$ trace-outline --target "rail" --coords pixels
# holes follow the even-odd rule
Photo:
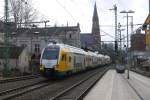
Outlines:
[[[11,100],[9,99],[14,98],[18,96],[19,96],[28,92],[30,92],[43,87],[50,85],[50,83],[46,80],[44,81],[43,81],[33,84],[21,87],[8,90],[0,92],[0,100]]]
[[[105,73],[106,72],[107,72],[109,68],[106,69],[102,72],[96,72],[90,75],[85,79],[84,79],[68,88],[65,90],[59,93],[55,96],[49,99],[52,100],[61,100],[63,96],[64,97],[66,98],[64,99],[70,99],[79,100],[83,99],[83,98],[88,92],[99,80]],[[80,95],[76,95],[74,98],[74,96],[70,96],[71,93],[74,93],[71,91],[75,91],[76,88],[85,84],[85,83],[90,85],[86,86],[88,87],[84,87],[87,89],[83,89],[81,94]],[[77,94],[79,91],[76,91]],[[88,80],[89,82],[90,83],[87,82]],[[90,80],[91,79],[93,80]]]
[[[38,74],[36,75],[30,75],[18,77],[12,78],[2,79],[0,80],[0,84],[5,83],[17,81],[25,80],[35,78],[37,78],[41,75]]]

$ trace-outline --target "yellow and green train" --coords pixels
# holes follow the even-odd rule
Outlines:
[[[59,77],[69,75],[73,73],[75,73],[88,69],[96,67],[100,65],[104,65],[110,63],[111,61],[110,57],[109,56],[96,53],[88,51],[85,51],[82,49],[75,47],[64,44],[50,44],[44,48],[41,54],[40,63],[40,71],[44,76],[49,77]]]

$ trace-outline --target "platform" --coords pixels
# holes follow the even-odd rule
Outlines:
[[[92,89],[87,95],[84,99],[85,100],[150,100],[150,78],[146,77],[130,71],[130,79],[127,79],[127,73],[123,74],[116,73],[116,71],[114,70],[109,70],[102,78]]]

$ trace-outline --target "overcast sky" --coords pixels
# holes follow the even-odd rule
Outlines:
[[[134,23],[136,24],[143,23],[148,15],[148,1],[150,0],[33,0],[33,2],[35,9],[37,9],[41,17],[40,18],[40,19],[45,20],[50,20],[49,25],[54,26],[54,24],[59,25],[57,26],[62,26],[62,25],[66,26],[68,22],[69,27],[70,26],[72,26],[77,25],[78,21],[80,24],[81,32],[84,33],[89,33],[91,32],[92,20],[93,13],[95,1],[96,1],[99,18],[99,22],[101,26],[101,30],[102,40],[112,40],[114,39],[103,32],[106,32],[110,34],[110,35],[114,36],[114,27],[103,27],[103,25],[107,25],[114,26],[114,12],[109,10],[109,9],[113,8],[113,5],[116,4],[118,8],[118,22],[121,22],[121,24],[126,24],[126,18],[124,18],[125,14],[120,14],[119,12],[123,10],[132,10],[136,12],[133,14],[129,14],[134,16]],[[3,15],[3,1],[5,0],[0,0],[0,8],[1,6],[0,13],[0,17],[4,16]],[[125,34],[126,32],[127,31],[123,32]],[[133,28],[136,29],[137,27]]]

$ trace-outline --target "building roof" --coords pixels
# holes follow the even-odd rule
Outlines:
[[[18,59],[20,55],[24,48],[23,47],[9,46],[8,49],[8,58],[14,59]],[[6,47],[0,47],[0,51],[1,55],[0,53],[0,59],[4,59],[5,57]]]
[[[77,26],[64,26],[60,27],[54,26],[55,27],[50,27],[42,28],[44,27],[40,28],[16,28],[14,23],[12,22],[10,22],[7,24],[9,29],[6,31],[9,31],[11,33],[10,36],[19,36],[23,34],[26,34],[28,36],[35,35],[39,34],[37,35],[43,36],[47,35],[60,34],[63,32],[68,31],[80,31],[80,26],[78,22]],[[5,31],[4,26],[4,22],[0,20],[0,34],[1,32],[3,33]]]
[[[60,34],[63,32],[72,31],[79,31],[77,30],[81,31],[80,30],[79,26],[70,26],[62,27],[58,27],[54,26],[56,27],[41,28],[35,28],[29,29],[31,28],[19,28],[13,32],[12,32],[11,36],[19,36],[23,34],[27,34],[25,35],[29,36],[33,35],[32,36],[36,35],[40,36],[44,36],[51,35],[49,36],[53,35]]]
[[[94,38],[92,34],[90,33],[84,33],[86,34],[82,33],[84,34],[80,34],[81,42],[81,44],[89,45],[94,43]]]
[[[8,32],[12,32],[12,31],[16,30],[16,26],[14,22],[7,22],[7,24],[0,20],[0,33],[4,33],[5,29],[5,25],[7,25],[7,30]]]

